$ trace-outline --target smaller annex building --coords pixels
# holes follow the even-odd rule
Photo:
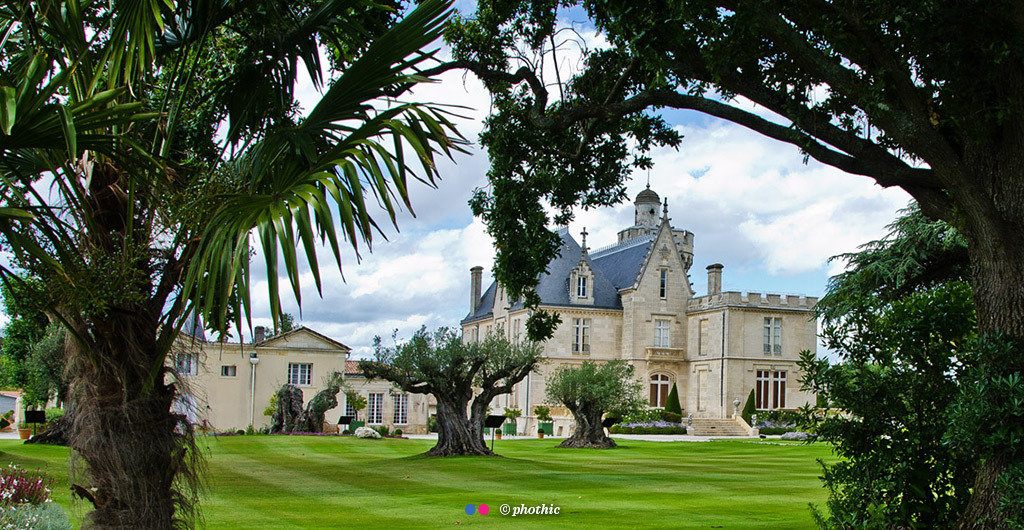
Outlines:
[[[408,432],[426,432],[426,398],[413,399],[408,395],[399,393],[386,381],[368,381],[356,372],[356,361],[347,361],[351,349],[344,344],[304,326],[268,338],[263,327],[255,327],[253,342],[247,343],[206,341],[204,332],[195,325],[195,330],[192,334],[182,333],[171,359],[179,376],[181,397],[178,408],[191,422],[216,431],[230,431],[247,428],[250,424],[257,429],[269,427],[271,418],[263,413],[270,405],[271,398],[285,383],[294,385],[302,390],[304,405],[326,386],[327,380],[335,373],[343,374],[345,386],[338,396],[339,406],[326,412],[326,421],[336,423],[341,415],[356,415],[350,404],[346,403],[345,388],[354,390],[367,399],[367,407],[358,413],[358,419],[369,425],[390,425]]]

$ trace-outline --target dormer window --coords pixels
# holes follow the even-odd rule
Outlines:
[[[587,298],[587,277],[582,275],[577,277],[577,298]]]

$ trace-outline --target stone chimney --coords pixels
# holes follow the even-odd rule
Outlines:
[[[708,295],[715,295],[721,293],[722,285],[722,276],[723,264],[712,264],[707,267],[708,275],[708,282],[707,291]]]
[[[470,315],[475,314],[480,304],[482,283],[482,277],[483,267],[479,266],[475,266],[470,269],[471,274],[470,311]]]
[[[256,343],[263,342],[265,339],[265,334],[266,328],[263,326],[256,326],[254,329],[254,333],[253,342]]]

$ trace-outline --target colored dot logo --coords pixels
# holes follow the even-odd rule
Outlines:
[[[467,504],[465,508],[465,513],[468,515],[473,515],[478,512],[481,515],[486,515],[489,513],[489,509],[488,505],[484,504],[477,506],[471,504]]]

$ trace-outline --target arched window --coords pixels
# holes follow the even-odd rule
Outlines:
[[[656,407],[664,407],[667,402],[670,389],[670,379],[668,375],[662,374],[653,374],[650,379],[650,405]]]

